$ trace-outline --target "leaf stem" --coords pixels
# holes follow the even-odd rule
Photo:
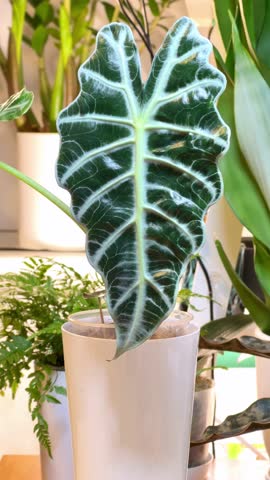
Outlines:
[[[9,173],[29,186],[42,195],[46,198],[57,207],[77,224],[79,228],[80,228],[85,232],[84,227],[77,223],[71,213],[69,206],[67,205],[55,195],[48,190],[37,182],[21,172],[15,168],[9,165],[4,162],[0,162],[0,169],[5,171]]]

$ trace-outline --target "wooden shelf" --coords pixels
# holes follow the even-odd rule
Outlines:
[[[17,455],[4,455],[0,463],[0,480],[41,480],[41,476],[40,461],[39,456]]]

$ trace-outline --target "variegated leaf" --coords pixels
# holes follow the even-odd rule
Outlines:
[[[170,31],[154,59],[148,80],[143,85],[138,51],[131,30],[125,25],[115,23],[104,27],[98,34],[95,53],[81,67],[79,73],[81,91],[77,99],[59,114],[58,127],[62,140],[57,169],[58,183],[71,192],[74,217],[88,229],[87,250],[90,262],[103,277],[106,285],[108,308],[116,324],[117,340],[117,356],[149,338],[174,307],[180,276],[190,256],[201,247],[204,235],[203,221],[207,208],[219,198],[221,191],[221,179],[215,161],[228,146],[228,130],[217,112],[216,100],[225,87],[224,76],[208,63],[211,44],[200,36],[193,22],[187,18],[181,18]]]
[[[28,91],[25,88],[13,95],[4,103],[0,105],[0,121],[7,121],[14,120],[21,116],[27,112],[31,106],[33,101],[33,93]]]
[[[219,440],[241,435],[255,431],[262,430],[270,428],[270,398],[265,398],[256,401],[244,411],[227,417],[224,422],[219,425],[213,426],[209,426],[205,431],[201,439],[191,443],[191,446],[195,446]]]

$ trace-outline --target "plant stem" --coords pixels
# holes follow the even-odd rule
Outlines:
[[[88,58],[89,54],[89,47],[91,42],[92,34],[91,28],[93,24],[95,16],[97,4],[97,0],[92,0],[90,1],[89,14],[89,18],[87,22],[88,28],[89,30],[87,34],[84,38],[84,45],[83,43],[82,51],[80,57],[80,64],[81,64]]]
[[[5,171],[9,173],[29,186],[42,195],[46,198],[57,207],[77,224],[79,228],[80,228],[85,232],[84,228],[78,223],[76,221],[72,215],[69,206],[65,204],[65,203],[52,193],[44,187],[35,181],[15,168],[9,165],[4,162],[0,162],[0,169]]]
[[[2,49],[0,46],[0,66],[5,77],[7,79],[8,70],[7,67],[7,59],[4,54]]]
[[[105,323],[104,321],[104,317],[103,313],[102,306],[101,298],[99,296],[98,298],[99,308],[101,323],[105,324],[103,323]]]
[[[63,92],[64,72],[64,68],[62,55],[60,51],[59,55],[56,72],[54,85],[53,87],[51,100],[50,117],[50,123],[51,131],[56,131],[56,120],[59,113],[63,106]]]

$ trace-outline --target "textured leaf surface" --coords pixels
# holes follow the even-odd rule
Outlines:
[[[32,104],[33,100],[33,93],[24,89],[19,92],[13,95],[4,103],[0,105],[0,121],[8,121],[13,120],[19,117],[28,111]]]
[[[79,70],[81,91],[77,99],[59,115],[58,126],[62,141],[57,170],[59,184],[71,192],[74,215],[78,221],[87,227],[88,233],[87,249],[90,262],[103,277],[106,285],[108,307],[116,325],[118,355],[146,340],[173,308],[178,290],[179,278],[191,254],[198,250],[203,240],[203,219],[207,208],[219,198],[221,191],[221,181],[215,160],[228,146],[228,131],[216,109],[216,99],[225,87],[224,76],[207,62],[212,45],[200,36],[193,22],[184,17],[174,25],[154,59],[148,81],[143,85],[138,52],[130,29],[126,25],[112,24],[99,31],[95,53]]]
[[[270,428],[270,399],[265,398],[256,401],[243,412],[233,415],[227,417],[224,422],[216,426],[209,426],[205,431],[201,440],[191,443],[192,447],[199,444],[203,444],[240,435],[251,432]]]

